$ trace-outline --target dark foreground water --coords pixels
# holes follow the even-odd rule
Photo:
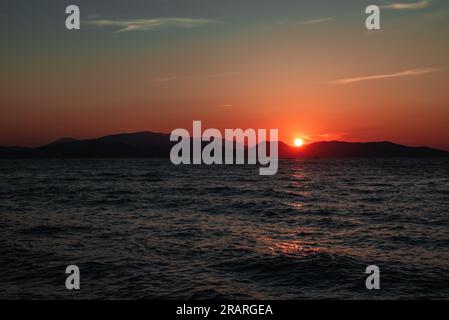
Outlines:
[[[352,299],[449,298],[449,160],[390,159],[372,160],[342,160],[282,161],[277,177],[259,177],[257,168],[249,166],[174,167],[165,160],[38,160],[0,161],[0,298],[135,298],[202,299],[206,298],[273,299],[348,298]],[[79,265],[81,272],[81,290],[75,293],[65,290],[65,267],[71,264]],[[381,290],[375,292],[365,289],[365,268],[373,263],[381,268]]]

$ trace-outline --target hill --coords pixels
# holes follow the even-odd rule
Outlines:
[[[159,158],[167,158],[174,143],[170,141],[170,135],[161,133],[145,132],[111,135],[89,140],[78,140],[70,138],[63,138],[44,146],[36,148],[8,147],[0,147],[0,158],[131,158],[136,157]],[[425,147],[409,147],[389,142],[352,143],[347,142],[333,141],[329,142],[315,142],[298,149],[279,141],[279,158],[338,158],[361,157],[449,157],[449,152]]]

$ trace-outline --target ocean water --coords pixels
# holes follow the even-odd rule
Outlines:
[[[166,160],[136,159],[104,160],[0,160],[0,299],[117,299],[449,299],[449,161],[441,159],[290,160],[281,162],[278,175],[271,177],[260,177],[256,166],[173,166]],[[72,292],[65,289],[65,267],[72,264],[79,266],[81,273],[81,291]],[[365,267],[375,264],[381,270],[381,290],[370,291],[365,288]]]

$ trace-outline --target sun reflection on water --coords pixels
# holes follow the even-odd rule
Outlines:
[[[270,254],[274,255],[291,256],[306,257],[314,255],[320,253],[322,250],[318,247],[316,242],[307,242],[296,240],[283,240],[275,239],[267,237],[261,237],[260,240],[264,245],[264,247]]]

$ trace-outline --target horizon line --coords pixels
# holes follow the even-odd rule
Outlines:
[[[129,135],[143,134],[147,133],[161,135],[170,135],[171,133],[152,131],[134,131],[132,132],[127,132],[113,133],[101,135],[96,137],[88,138],[75,138],[67,136],[64,136],[55,140],[50,141],[41,145],[35,146],[8,145],[0,145],[0,148],[17,148],[36,149],[44,147],[65,139],[70,139],[76,141],[86,141],[97,140],[102,138],[114,136]],[[427,145],[412,146],[400,143],[395,142],[390,140],[382,140],[358,141],[330,140],[318,140],[307,143],[305,138],[305,142],[303,146],[298,148],[299,149],[303,148],[303,147],[317,143],[330,143],[332,142],[352,144],[373,144],[388,143],[402,146],[412,148],[428,148],[441,151],[449,152],[449,148],[441,148],[431,147]],[[293,144],[288,143],[282,140],[278,140],[277,143],[282,143],[289,146],[297,148]]]

